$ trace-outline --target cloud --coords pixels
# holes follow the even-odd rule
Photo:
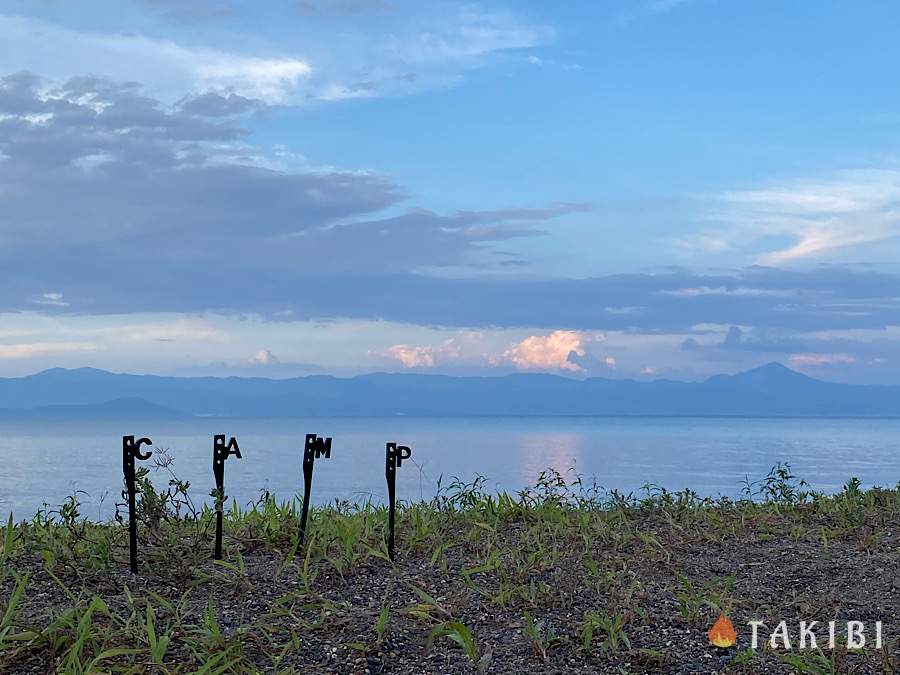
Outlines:
[[[22,310],[50,289],[60,289],[72,307],[41,306],[47,311],[76,311],[80,313],[251,311],[268,317],[381,319],[398,322],[476,329],[483,327],[529,327],[534,329],[686,331],[701,323],[748,326],[761,330],[810,331],[881,328],[900,324],[900,274],[863,266],[823,266],[801,271],[756,267],[709,273],[675,269],[584,278],[542,278],[517,271],[512,275],[498,273],[496,239],[539,235],[550,221],[522,220],[517,210],[442,215],[427,211],[347,222],[325,210],[315,213],[318,202],[306,203],[302,190],[319,182],[346,200],[335,208],[366,211],[371,204],[401,191],[396,185],[378,189],[379,177],[350,174],[298,174],[250,168],[243,182],[244,167],[233,167],[234,180],[223,181],[220,171],[195,173],[196,184],[188,191],[179,171],[162,166],[148,182],[171,182],[170,203],[160,212],[140,166],[112,173],[111,184],[134,194],[135,203],[104,195],[105,177],[97,181],[48,161],[39,173],[44,185],[59,185],[55,200],[45,200],[40,189],[16,191],[18,174],[0,163],[0,193],[8,188],[12,198],[0,200],[0,264],[6,275],[0,290],[0,310]],[[218,193],[225,204],[239,195],[256,209],[235,202],[237,216],[218,209]],[[6,213],[19,202],[26,227],[14,228]],[[108,223],[87,217],[109,202]],[[53,228],[67,214],[72,224],[69,229]],[[713,289],[717,292],[683,293],[684,289]],[[606,311],[610,308],[639,308],[632,311]],[[122,181],[129,173],[138,184]]]
[[[687,338],[682,342],[681,349],[688,352],[703,352],[710,356],[722,359],[730,358],[729,354],[738,351],[769,354],[780,354],[793,352],[805,347],[796,337],[784,337],[772,336],[766,331],[755,331],[749,334],[737,326],[730,326],[722,339],[718,342],[714,341],[701,343],[695,338]]]
[[[48,306],[61,307],[66,307],[70,305],[70,303],[64,300],[64,296],[62,293],[54,292],[43,293],[39,299],[33,301],[35,304]]]
[[[459,211],[445,215],[421,208],[411,209],[400,215],[385,218],[358,220],[344,223],[302,235],[302,243],[308,254],[321,259],[328,258],[331,272],[358,270],[380,260],[390,260],[400,251],[405,253],[405,268],[409,271],[419,271],[470,264],[489,264],[506,262],[503,252],[493,250],[493,243],[544,235],[546,223],[554,219],[591,210],[586,204],[556,203],[543,208],[518,208]]]
[[[484,341],[485,335],[478,331],[465,330],[436,344],[427,345],[395,344],[389,347],[383,355],[399,362],[407,369],[429,369],[439,366],[451,367],[464,366],[482,366],[488,363],[489,346]],[[376,352],[370,355],[378,357],[382,355]]]
[[[120,342],[141,343],[190,342],[220,343],[227,340],[227,334],[222,330],[210,325],[208,321],[200,318],[183,318],[165,321],[152,321],[148,322],[119,324],[112,328],[102,330],[102,333],[111,334]]]
[[[126,81],[134,81],[137,77],[163,98],[179,97],[185,92],[204,93],[211,89],[230,92],[272,103],[284,103],[298,95],[313,69],[306,59],[289,56],[260,56],[200,47],[187,47],[167,39],[157,39],[138,34],[109,34],[82,32],[28,17],[0,15],[0,37],[9,49],[6,67],[14,69],[39,69],[52,78],[63,80],[88,72]],[[41,45],[54,44],[53,50],[42,49]]]
[[[792,366],[798,368],[828,366],[834,365],[853,364],[857,362],[857,358],[845,353],[820,354],[818,353],[803,353],[790,355],[789,361]]]
[[[209,119],[210,101],[202,102],[203,114],[197,115],[198,99],[185,99],[180,107],[168,108],[143,94],[138,86],[93,78],[74,79],[60,87],[44,90],[36,77],[24,73],[0,78],[0,192],[5,198],[0,210],[0,225],[7,237],[83,243],[140,236],[149,232],[179,231],[188,237],[206,231],[287,233],[334,220],[367,213],[394,204],[403,196],[396,184],[367,172],[315,171],[286,172],[265,167],[265,160],[239,141],[247,132],[229,120]],[[58,207],[43,197],[52,192]],[[222,100],[226,106],[237,103],[231,98]]]
[[[261,349],[248,359],[248,364],[255,366],[268,366],[280,363],[280,361],[269,349]]]
[[[750,326],[695,326],[690,336],[682,339],[679,349],[695,367],[703,368],[705,363],[717,371],[724,368],[744,369],[775,360],[797,369],[828,367],[832,373],[839,373],[843,379],[889,382],[896,381],[900,364],[896,356],[900,353],[900,325],[881,328],[814,331],[762,328]],[[874,366],[879,364],[882,369],[879,373]]]
[[[203,116],[197,114],[198,99],[185,100],[181,107],[167,108],[143,94],[137,86],[89,78],[75,79],[58,88],[43,90],[35,76],[21,74],[0,79],[0,228],[7,249],[38,244],[52,248],[159,237],[156,246],[171,249],[172,241],[164,238],[178,233],[178,241],[228,234],[238,236],[287,234],[352,216],[367,214],[395,203],[404,196],[400,188],[385,179],[367,172],[315,171],[277,171],[252,158],[253,150],[238,144],[245,131],[228,120],[210,119],[210,101],[202,102]],[[225,105],[240,104],[233,99],[222,99]]]
[[[700,232],[677,238],[676,243],[686,249],[705,252],[746,251],[761,265],[782,265],[810,259],[841,256],[847,249],[900,237],[900,170],[888,169],[874,170],[846,170],[821,179],[798,179],[770,185],[760,189],[725,192],[713,198],[713,206],[706,215],[709,219],[725,223],[721,229]],[[786,239],[790,243],[784,244],[772,244]]]
[[[301,81],[312,73],[312,67],[305,61],[293,58],[261,58],[226,55],[215,53],[209,55],[190,54],[195,61],[193,71],[196,89],[209,90],[232,91],[271,103],[285,103],[293,96]]]
[[[261,101],[230,93],[224,95],[213,92],[209,92],[200,95],[184,97],[176,106],[182,112],[192,116],[214,118],[224,118],[245,115],[249,113],[266,109]]]
[[[27,359],[42,356],[56,356],[81,352],[92,352],[97,351],[97,345],[92,343],[76,342],[37,342],[33,343],[0,344],[0,359],[4,360]]]
[[[703,286],[699,287],[674,289],[662,289],[659,294],[678,297],[723,296],[740,296],[761,297],[765,296],[774,297],[789,297],[796,294],[796,289],[764,289],[740,287],[728,287],[722,286],[716,287]]]
[[[406,368],[432,368],[435,364],[435,348],[428,346],[415,346],[404,344],[392,345],[388,350],[388,354],[399,361]]]
[[[382,213],[406,200],[405,190],[391,180],[368,171],[278,166],[244,142],[245,130],[236,118],[251,104],[238,96],[191,97],[169,107],[146,95],[139,86],[83,77],[51,88],[35,76],[23,73],[0,80],[0,260],[9,281],[0,292],[0,306],[9,306],[11,296],[42,298],[47,288],[65,288],[66,298],[77,298],[79,312],[167,310],[167,303],[199,309],[247,307],[247,299],[258,312],[265,296],[280,304],[282,292],[315,301],[315,294],[289,291],[324,276],[326,286],[349,274],[387,275],[445,268],[499,269],[508,256],[495,247],[498,242],[542,235],[548,221],[589,210],[587,205],[570,203],[438,213],[416,207],[394,216]],[[276,270],[283,283],[274,286]]]
[[[384,353],[372,352],[373,357],[385,356],[400,363],[405,369],[434,369],[476,371],[503,369],[552,371],[566,371],[574,373],[586,373],[601,370],[605,372],[617,369],[617,360],[610,356],[596,356],[588,353],[588,346],[602,341],[604,337],[602,333],[558,330],[542,335],[525,335],[510,344],[508,340],[509,331],[463,331],[452,337],[435,344],[419,344],[401,343],[392,345]]]
[[[77,343],[97,346],[89,351],[37,353],[3,361],[5,375],[22,374],[56,366],[77,367],[87,365],[119,372],[154,372],[160,374],[227,375],[257,375],[264,369],[266,377],[285,377],[316,373],[348,376],[373,371],[411,370],[458,375],[495,375],[520,369],[502,354],[530,337],[546,337],[557,329],[486,327],[477,331],[450,327],[371,320],[301,320],[245,314],[207,313],[201,316],[141,314],[107,315],[80,315],[72,312],[56,313],[41,311],[0,314],[0,343]],[[900,325],[885,329],[828,330],[819,332],[765,331],[750,327],[698,325],[684,333],[635,328],[612,331],[577,331],[590,339],[583,340],[584,357],[569,353],[568,361],[583,369],[574,371],[557,367],[560,361],[552,361],[549,369],[531,368],[521,372],[546,372],[605,377],[649,377],[642,369],[652,367],[654,376],[696,380],[711,374],[743,370],[776,360],[792,366],[790,356],[798,354],[847,354],[856,359],[855,363],[833,363],[826,368],[830,379],[892,383],[900,376]],[[701,348],[688,351],[681,346],[690,337]],[[272,355],[251,356],[264,349]],[[411,358],[405,365],[398,357]]]
[[[486,278],[438,278],[389,270],[387,276],[347,274],[342,280],[319,279],[316,295],[293,300],[290,305],[298,316],[334,315],[378,318],[424,324],[467,327],[533,327],[554,330],[561,325],[576,330],[642,330],[668,332],[689,331],[699,324],[751,325],[763,330],[806,331],[846,328],[879,328],[900,323],[899,275],[856,267],[830,266],[802,272],[755,267],[718,274],[703,274],[679,270],[649,274],[624,274],[582,279]],[[704,286],[749,287],[782,292],[787,296],[780,303],[767,294],[735,295],[719,294],[692,296],[666,295],[660,291]],[[611,313],[604,311],[607,306],[642,307],[641,312]]]
[[[396,2],[394,11],[381,13],[394,19],[386,33],[367,31],[342,31],[330,37],[327,47],[330,54],[336,52],[342,55],[338,61],[329,56],[322,59],[329,64],[319,76],[314,78],[315,96],[331,100],[346,98],[405,95],[426,89],[453,87],[463,81],[466,74],[502,62],[504,53],[534,48],[554,42],[556,32],[551,26],[531,22],[510,11],[489,11],[471,4],[431,4],[424,10],[419,2],[406,2],[401,9]]]
[[[571,356],[586,357],[585,343],[595,338],[576,331],[566,330],[558,330],[543,336],[536,335],[530,336],[518,343],[510,346],[496,362],[500,363],[506,361],[510,362],[521,370],[563,370],[575,373],[584,372],[584,368],[573,361]]]
[[[583,66],[579,63],[567,62],[562,62],[552,59],[539,57],[535,55],[530,55],[525,58],[525,63],[526,63],[532,66],[541,67],[556,68],[568,71],[579,71],[583,70]]]
[[[564,326],[577,331],[621,330],[679,332],[707,322],[789,332],[880,328],[900,324],[900,277],[890,268],[833,265],[794,270],[755,266],[712,273],[671,268],[648,273],[616,274],[586,278],[541,278],[520,258],[504,253],[504,242],[543,236],[557,219],[590,212],[590,205],[569,202],[440,213],[424,208],[404,208],[408,193],[392,179],[367,171],[297,165],[288,157],[281,166],[247,143],[242,117],[252,105],[238,96],[190,97],[167,106],[134,85],[82,77],[54,87],[29,74],[19,74],[0,81],[0,266],[4,271],[0,310],[20,311],[37,305],[49,313],[201,312],[219,310],[295,319],[346,318],[475,329],[490,327],[552,331]],[[860,196],[819,199],[817,208],[852,211]]]
[[[177,23],[228,16],[246,26],[239,47],[231,39],[218,46],[196,44],[197,36],[169,28],[162,39],[153,35],[152,22],[147,16],[129,17],[140,28],[128,33],[85,32],[28,16],[0,16],[0,39],[6,48],[4,65],[11,70],[36,70],[59,82],[87,72],[118,80],[143,82],[153,95],[172,104],[185,94],[230,93],[276,105],[298,105],[366,96],[395,96],[458,83],[467,72],[488,66],[505,51],[532,48],[554,40],[553,29],[529,22],[512,13],[482,10],[470,5],[437,4],[424,12],[417,3],[382,3],[367,0],[298,3],[294,8],[278,7],[262,16],[251,7],[213,0],[185,5],[163,0],[145,3]],[[385,21],[363,28],[343,23],[343,18],[375,9]],[[290,40],[273,38],[286,30]],[[216,45],[214,32],[203,36]]]

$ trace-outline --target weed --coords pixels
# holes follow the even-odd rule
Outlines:
[[[543,620],[534,621],[530,614],[525,613],[524,618],[524,627],[525,635],[529,638],[533,650],[536,655],[540,656],[544,663],[548,662],[548,654],[555,646],[568,642],[567,638],[563,637],[557,635],[551,624]]]
[[[474,662],[478,661],[479,657],[479,651],[473,635],[470,629],[460,621],[456,620],[450,620],[438,624],[431,631],[427,640],[427,648],[430,649],[436,639],[445,638],[449,639],[463,649],[467,657]]]
[[[581,635],[581,648],[585,651],[589,651],[594,640],[596,631],[600,629],[604,633],[601,647],[604,652],[617,652],[623,645],[630,650],[631,646],[630,640],[624,629],[629,620],[625,612],[618,612],[611,614],[602,614],[594,612],[586,612],[583,621]]]
[[[689,490],[673,492],[649,484],[639,493],[606,492],[581,477],[547,470],[534,486],[513,494],[487,492],[484,477],[442,484],[433,500],[401,505],[397,520],[399,545],[413,555],[393,566],[384,554],[385,509],[377,504],[338,501],[312,509],[305,544],[298,544],[299,510],[296,500],[280,502],[267,492],[242,509],[233,501],[223,512],[228,549],[225,561],[210,561],[212,509],[190,501],[188,483],[178,480],[163,450],[157,466],[140,469],[138,515],[143,578],[117,592],[101,580],[127,568],[127,531],[123,522],[97,523],[83,516],[78,492],[56,508],[45,505],[32,519],[18,524],[9,516],[0,528],[0,670],[13,672],[32,660],[47,672],[208,673],[298,672],[296,666],[318,661],[325,670],[344,672],[335,654],[347,650],[368,658],[408,653],[412,644],[427,645],[434,653],[452,646],[483,672],[492,662],[491,640],[481,640],[483,615],[522,615],[525,645],[540,663],[557,662],[559,653],[596,662],[598,672],[618,672],[627,660],[633,672],[670,668],[674,650],[654,651],[642,604],[673,597],[679,615],[695,629],[707,627],[709,616],[735,609],[734,577],[723,576],[694,581],[676,573],[674,585],[644,573],[648,566],[678,570],[686,546],[713,546],[744,533],[756,542],[795,539],[797,547],[818,539],[826,552],[838,539],[878,555],[882,536],[900,517],[900,490],[866,489],[854,478],[835,496],[814,493],[784,465],[776,465],[764,480],[746,483],[745,499],[706,499]],[[848,672],[858,655],[784,654],[784,664],[808,673]],[[772,652],[736,652],[731,663],[746,672],[780,658]],[[372,578],[383,591],[373,598],[360,592]],[[361,615],[362,631],[348,635],[345,628]],[[166,488],[153,487],[154,470],[165,475]],[[632,650],[631,637],[643,647]]]
[[[376,634],[376,643],[379,647],[383,644],[384,638],[388,625],[390,613],[390,595],[392,590],[391,586],[388,586],[385,591],[380,612],[375,626]]]
[[[827,657],[821,649],[817,649],[815,652],[792,654],[783,654],[779,655],[780,660],[795,669],[797,673],[815,675],[836,675],[841,672],[840,667],[840,656],[838,650],[832,650]]]

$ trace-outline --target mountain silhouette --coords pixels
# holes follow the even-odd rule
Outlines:
[[[837,384],[815,379],[773,363],[732,375],[716,375],[702,382],[613,380],[605,378],[576,379],[546,374],[516,374],[488,377],[457,377],[441,375],[380,373],[344,378],[321,375],[287,379],[223,377],[176,377],[118,374],[90,368],[69,370],[58,368],[19,378],[0,378],[0,414],[4,417],[130,417],[215,416],[278,417],[329,416],[623,415],[724,416],[900,416],[900,386]]]

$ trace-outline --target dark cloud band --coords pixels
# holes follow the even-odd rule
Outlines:
[[[801,331],[900,325],[899,276],[862,267],[821,267],[801,272],[757,267],[706,275],[677,269],[651,274],[625,274],[586,279],[529,279],[499,275],[529,270],[496,244],[541,235],[550,219],[590,210],[583,204],[557,203],[542,207],[460,211],[445,216],[422,208],[397,212],[407,192],[390,179],[367,172],[277,169],[244,144],[243,118],[265,108],[259,102],[235,95],[206,94],[168,107],[142,93],[140,86],[82,77],[52,89],[30,74],[17,74],[0,80],[0,257],[6,280],[0,292],[0,310],[34,309],[89,314],[116,312],[226,310],[295,318],[352,317],[451,326],[512,326],[673,332],[708,323]],[[468,279],[434,275],[440,268],[472,269]],[[47,294],[64,293],[65,303],[47,304]],[[471,277],[486,270],[494,276]]]

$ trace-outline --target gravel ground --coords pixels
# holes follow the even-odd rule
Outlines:
[[[834,522],[834,515],[769,513],[748,518],[736,511],[721,514],[714,534],[707,525],[687,526],[653,515],[627,526],[633,536],[584,544],[562,527],[550,559],[517,578],[518,595],[502,599],[504,567],[512,556],[529,554],[528,524],[508,522],[493,535],[500,562],[486,571],[479,527],[462,520],[451,530],[439,565],[430,552],[404,549],[401,529],[396,564],[372,556],[342,575],[326,563],[318,563],[316,578],[306,588],[299,563],[284,564],[282,552],[254,542],[230,541],[227,554],[233,564],[240,555],[244,572],[204,561],[195,567],[160,570],[145,563],[141,574],[133,577],[120,562],[108,570],[90,571],[75,564],[55,566],[56,582],[38,553],[20,553],[5,565],[30,579],[15,624],[42,627],[74,603],[61,586],[65,585],[85,602],[94,594],[104,599],[113,615],[125,617],[150,598],[159,628],[175,623],[174,614],[153,593],[182,608],[162,663],[111,660],[104,668],[129,663],[132,672],[189,672],[193,627],[202,626],[210,601],[222,635],[217,639],[242,657],[228,672],[377,673],[675,673],[894,672],[900,661],[900,514],[868,512],[850,528]],[[799,621],[839,622],[837,650],[792,652],[805,665],[786,663],[784,648],[750,650],[749,620],[761,620],[771,628],[786,620],[796,649]],[[37,643],[28,649],[0,640],[0,665],[4,673],[50,673],[60,669],[63,646]],[[474,660],[448,636],[428,641],[434,625],[452,619],[467,626],[475,643]],[[738,630],[737,646],[726,649],[713,648],[705,633],[724,608]],[[853,655],[839,647],[847,620],[865,621],[870,644]],[[599,623],[587,648],[582,643],[586,612],[621,621],[617,645]],[[0,614],[14,586],[13,576],[5,573],[0,590]],[[874,649],[874,621],[883,621],[884,649]],[[389,607],[381,640],[376,630],[384,603]],[[110,644],[144,649],[147,645],[123,643],[121,635]],[[111,626],[115,621],[97,616],[96,627]],[[416,588],[435,599],[430,607]],[[818,630],[820,644],[827,640],[827,629]],[[283,650],[283,659],[276,663],[273,655]]]

